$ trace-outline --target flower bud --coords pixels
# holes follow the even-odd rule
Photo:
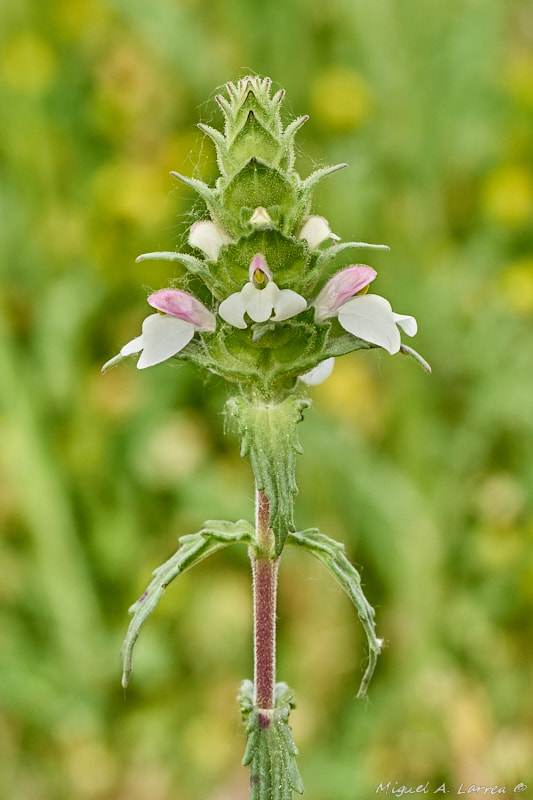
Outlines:
[[[191,228],[188,241],[191,246],[201,250],[209,261],[213,261],[217,260],[221,248],[230,242],[229,238],[221,228],[211,221],[206,220],[194,223]]]

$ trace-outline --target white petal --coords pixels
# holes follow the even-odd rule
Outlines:
[[[392,354],[399,351],[401,342],[400,335],[396,324],[395,317],[389,302],[384,298],[371,294],[358,296],[348,301],[339,308],[338,315],[339,322],[346,331],[364,340],[382,347]]]
[[[143,336],[144,344],[143,351],[137,364],[138,369],[143,369],[162,362],[175,355],[185,347],[194,335],[194,326],[190,323],[169,315],[154,314],[146,318],[143,323]]]
[[[332,233],[328,221],[323,217],[314,215],[309,217],[302,227],[299,234],[299,239],[306,240],[310,249],[314,249],[319,246],[322,242],[329,238],[339,239],[339,237]]]
[[[119,354],[123,357],[131,355],[141,351],[144,346],[144,339],[142,333],[141,335],[127,343],[122,347]]]
[[[200,249],[209,260],[216,261],[218,257],[221,247],[230,241],[224,231],[211,221],[207,220],[194,223],[191,228],[188,241],[191,246]]]
[[[335,359],[332,357],[323,361],[306,373],[299,376],[299,380],[308,385],[318,385],[327,379],[330,375],[333,369]]]
[[[273,321],[283,321],[295,316],[305,310],[307,306],[307,301],[300,295],[292,290],[286,289],[279,290],[277,286],[278,292],[274,302],[274,311],[276,312],[273,317]]]
[[[246,308],[241,292],[238,292],[231,295],[223,301],[221,303],[218,310],[219,316],[226,322],[235,327],[242,329],[246,328],[247,324],[244,320],[244,315]]]
[[[257,288],[251,283],[246,284],[241,293],[244,301],[246,310],[253,321],[258,322],[263,322],[269,319],[280,291],[275,283],[269,282],[264,289]]]
[[[400,315],[393,312],[393,315],[396,323],[408,336],[412,336],[416,335],[417,331],[417,322],[415,318],[411,316]]]

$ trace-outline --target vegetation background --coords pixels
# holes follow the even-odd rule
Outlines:
[[[300,432],[306,455],[298,461],[297,521],[342,540],[359,567],[386,646],[367,702],[354,698],[366,654],[357,619],[345,596],[307,555],[288,551],[282,562],[279,617],[279,677],[294,687],[298,706],[292,719],[308,799],[351,800],[373,796],[380,782],[458,786],[528,783],[533,793],[533,696],[531,685],[533,586],[533,235],[533,7],[525,0],[186,0],[10,0],[0,11],[0,263],[2,268],[0,318],[0,618],[0,796],[8,800],[236,800],[247,797],[247,772],[240,765],[245,742],[235,698],[239,681],[251,675],[251,598],[247,553],[231,548],[185,576],[170,589],[141,637],[131,689],[120,688],[119,648],[128,623],[127,608],[143,590],[153,569],[174,551],[179,536],[199,529],[204,519],[253,516],[251,469],[239,456],[236,437],[223,431],[226,387],[186,366],[163,365],[139,374],[132,361],[102,377],[99,366],[140,330],[147,289],[167,286],[173,275],[168,262],[134,264],[138,253],[182,245],[196,200],[186,187],[172,183],[170,169],[214,179],[213,149],[194,124],[219,122],[215,88],[251,72],[269,75],[287,90],[286,115],[311,114],[299,137],[301,173],[328,162],[349,161],[349,168],[321,185],[315,208],[341,237],[389,243],[392,252],[367,255],[380,274],[376,286],[400,312],[416,315],[420,329],[415,345],[434,367],[430,378],[408,359],[373,350],[339,360],[331,379],[312,392],[314,403]]]

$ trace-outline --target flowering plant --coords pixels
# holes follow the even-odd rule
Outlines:
[[[269,78],[248,77],[227,85],[227,97],[216,96],[225,118],[224,132],[203,124],[199,126],[215,144],[220,175],[214,187],[173,172],[175,178],[195,189],[206,205],[206,216],[191,226],[188,242],[193,253],[155,252],[142,255],[137,260],[160,259],[180,262],[188,271],[191,285],[201,297],[174,287],[155,292],[147,300],[154,311],[143,321],[141,334],[128,343],[103,367],[104,371],[127,356],[138,354],[137,368],[143,369],[176,357],[218,374],[234,385],[238,393],[227,402],[227,412],[237,425],[242,441],[241,455],[249,457],[256,482],[256,526],[246,522],[208,521],[200,532],[181,537],[176,554],[155,571],[152,583],[130,610],[132,618],[123,647],[123,684],[127,684],[132,668],[132,654],[141,627],[172,580],[210,554],[232,543],[246,544],[252,563],[254,602],[254,681],[244,681],[239,698],[249,737],[243,762],[251,767],[251,798],[287,798],[304,790],[295,761],[296,751],[288,721],[293,704],[291,689],[275,680],[276,581],[280,557],[286,544],[303,547],[323,563],[353,601],[367,637],[369,658],[358,696],[365,694],[382,642],[376,637],[373,610],[362,592],[359,575],[344,555],[344,547],[314,529],[296,532],[293,517],[296,454],[301,452],[296,428],[310,402],[305,396],[306,386],[319,383],[330,374],[335,358],[356,350],[380,347],[392,354],[402,352],[411,355],[429,372],[429,366],[415,351],[401,342],[400,329],[410,337],[417,333],[415,318],[395,313],[386,298],[367,292],[377,273],[369,266],[356,264],[337,271],[334,261],[341,252],[363,248],[387,250],[387,246],[338,240],[325,218],[311,214],[312,192],[320,181],[345,165],[322,168],[303,180],[294,169],[294,137],[308,117],[299,117],[284,128],[279,117],[283,91],[272,94]]]

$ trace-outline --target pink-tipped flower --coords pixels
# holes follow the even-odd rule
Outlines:
[[[313,303],[316,320],[320,322],[335,315],[339,307],[350,298],[367,287],[375,278],[377,273],[373,268],[362,265],[354,265],[341,270],[330,278],[322,289]]]
[[[414,317],[396,314],[387,300],[380,296],[372,294],[360,294],[377,275],[372,268],[361,265],[357,265],[341,270],[328,281],[313,303],[316,320],[321,322],[328,318],[337,317],[340,324],[345,330],[358,338],[384,348],[391,354],[398,352],[401,344],[401,339],[398,326],[409,336],[414,336],[417,331],[417,324]]]
[[[284,321],[302,312],[307,306],[306,300],[294,291],[287,289],[280,289],[274,281],[263,254],[256,254],[252,259],[249,270],[249,280],[240,292],[233,293],[220,304],[218,312],[222,319],[235,327],[243,329],[247,327],[247,323],[244,318],[245,313],[255,322],[264,322],[271,318],[275,321]]]
[[[316,248],[327,239],[339,240],[340,237],[332,233],[328,222],[324,217],[312,215],[306,221],[303,225],[298,235],[298,239],[307,241],[308,247],[312,250]]]
[[[209,261],[213,261],[217,260],[221,248],[231,241],[224,231],[211,221],[207,220],[194,223],[191,227],[188,241],[191,246],[201,250]]]
[[[194,296],[182,291],[174,289],[164,289],[153,294],[148,297],[148,303],[154,308],[160,312],[180,319],[191,324],[198,331],[211,331],[215,330],[216,324],[216,316],[210,311],[198,300]]]
[[[104,372],[124,357],[141,352],[136,367],[143,369],[160,363],[176,355],[190,342],[196,331],[215,331],[217,317],[193,296],[179,290],[167,289],[152,294],[148,299],[149,304],[160,312],[146,317],[142,325],[142,334],[123,346],[118,355],[106,362],[101,372]]]

